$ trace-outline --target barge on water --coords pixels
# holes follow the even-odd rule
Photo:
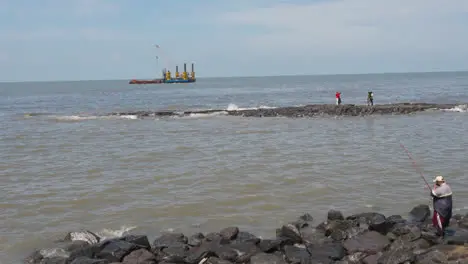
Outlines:
[[[194,67],[194,62],[193,64],[192,62],[190,75],[187,73],[186,68],[186,63],[184,63],[184,71],[181,73],[179,73],[178,68],[178,66],[176,66],[175,76],[173,78],[170,71],[165,69],[162,72],[162,78],[158,79],[147,80],[143,80],[133,79],[129,81],[129,84],[153,84],[174,83],[192,83],[196,82]]]

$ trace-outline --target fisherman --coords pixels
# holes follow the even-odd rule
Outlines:
[[[337,105],[341,105],[341,92],[336,92],[336,103]]]
[[[373,93],[374,92],[370,91],[369,90],[367,100],[367,104],[368,106],[372,105],[373,107]]]
[[[438,229],[438,235],[443,237],[445,233],[445,230],[449,225],[450,220],[452,216],[452,193],[451,188],[445,181],[444,176],[437,176],[434,180],[434,188],[431,192],[431,196],[433,197],[433,207],[434,209],[432,221],[433,225]]]

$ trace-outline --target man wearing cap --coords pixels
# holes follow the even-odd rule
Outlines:
[[[431,195],[433,198],[433,206],[434,210],[432,222],[435,227],[437,228],[440,236],[444,236],[444,232],[446,227],[448,227],[450,220],[452,216],[452,192],[450,187],[445,181],[444,176],[437,176],[434,180],[435,185],[433,190],[431,191]]]

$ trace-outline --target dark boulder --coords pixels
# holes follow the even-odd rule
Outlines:
[[[334,241],[333,240],[333,239],[325,235],[325,231],[322,231],[312,227],[308,226],[308,227],[303,228],[300,230],[301,236],[303,243],[308,244],[321,244]]]
[[[454,245],[437,245],[432,247],[423,254],[418,255],[416,259],[416,264],[428,264],[451,263],[468,263],[468,246]]]
[[[140,248],[150,250],[151,248],[150,242],[149,241],[146,235],[128,235],[120,238],[119,239],[133,244]]]
[[[445,239],[444,238],[446,244],[453,245],[461,245],[468,244],[468,231],[467,229],[457,228],[456,229],[449,230],[451,231],[451,234],[446,236]]]
[[[330,221],[324,221],[326,222],[322,222],[315,227],[316,230],[320,232],[324,232],[325,234],[326,230],[326,227]]]
[[[407,262],[412,263],[415,261],[416,256],[413,250],[417,248],[417,244],[399,239],[391,244],[388,249],[385,250],[378,259],[377,262],[379,264],[396,263],[398,264]]]
[[[239,228],[237,227],[228,227],[221,230],[219,234],[225,239],[230,240],[234,240],[237,236],[239,232]]]
[[[85,247],[76,249],[70,252],[69,259],[70,262],[79,257],[85,257],[93,259],[96,258],[97,254],[101,251],[101,245],[97,244],[92,244],[94,245],[89,245]]]
[[[411,222],[415,222],[422,223],[426,221],[429,217],[431,213],[430,209],[428,205],[422,205],[422,204],[413,208],[409,213],[408,221]]]
[[[365,259],[373,254],[362,252],[357,252],[345,256],[342,261],[336,262],[334,263],[345,264],[359,264],[363,263]]]
[[[401,237],[403,239],[401,240],[409,241],[413,241],[419,239],[421,236],[421,230],[417,225],[404,223],[399,223],[394,225],[392,229],[389,231],[392,233],[397,237]]]
[[[343,245],[349,255],[358,252],[364,252],[369,255],[376,254],[382,251],[387,248],[390,244],[390,240],[385,236],[377,232],[373,231],[369,231],[350,239],[344,241]]]
[[[366,226],[366,228],[361,227],[357,220],[335,220],[327,223],[325,230],[325,235],[330,237],[335,241],[340,241],[354,237],[368,230]]]
[[[301,264],[309,264],[311,260],[311,256],[308,251],[305,247],[300,247],[288,245],[287,244],[284,248],[285,259],[290,263]]]
[[[271,254],[262,253],[258,253],[251,257],[250,262],[250,264],[287,264],[287,262],[281,257],[277,255]]]
[[[203,243],[198,247],[194,247],[190,248],[188,252],[186,253],[185,262],[189,264],[196,264],[200,263],[203,259],[207,259],[211,257],[216,257],[218,256],[214,252],[219,245],[210,243]]]
[[[330,243],[315,245],[309,245],[308,247],[308,251],[311,255],[311,257],[314,262],[321,263],[331,263],[331,262],[340,260],[344,258],[346,254],[345,250],[342,244],[343,243],[335,242],[334,243]]]
[[[155,239],[153,243],[153,247],[157,248],[164,247],[181,244],[187,244],[188,240],[188,239],[184,234],[180,233],[163,233],[162,235]]]
[[[233,262],[225,260],[220,259],[216,257],[210,257],[206,259],[207,260],[202,263],[203,264],[232,264]],[[198,264],[202,264],[200,263],[195,263]]]
[[[280,239],[262,239],[258,244],[259,249],[263,252],[266,253],[272,253],[281,249],[282,244],[282,240]]]
[[[421,229],[421,238],[422,238],[427,241],[433,245],[435,244],[439,244],[442,242],[442,238],[438,235],[438,231],[435,227],[431,226],[428,226]]]
[[[67,252],[71,252],[77,250],[86,248],[91,245],[88,242],[79,240],[74,241],[70,242],[57,246],[60,248],[62,248]]]
[[[202,233],[198,233],[194,234],[188,238],[188,245],[195,247],[196,247],[200,246],[202,242],[205,237]]]
[[[369,230],[374,231],[376,231],[384,235],[386,235],[389,231],[396,223],[392,221],[387,221],[387,220],[384,215],[380,214],[375,214],[368,219]]]
[[[239,255],[238,252],[228,245],[222,245],[214,249],[214,251],[217,257],[220,259],[229,261],[234,262],[237,260]]]
[[[364,264],[378,264],[378,262],[379,258],[383,255],[382,254],[380,251],[379,253],[371,255],[368,256],[363,259],[362,262]]]
[[[155,256],[150,252],[147,250],[142,248],[134,251],[124,257],[122,263],[125,264],[157,264],[157,260]]]
[[[391,223],[394,224],[407,222],[406,221],[401,215],[392,215],[388,217],[387,216],[386,220]]]
[[[245,242],[254,243],[259,243],[261,239],[254,235],[248,232],[243,231],[239,231],[235,239],[230,242],[233,243],[247,243]]]
[[[293,244],[298,243],[302,243],[302,238],[300,233],[298,229],[295,225],[291,224],[286,224],[288,225],[283,225],[281,229],[277,230],[277,237],[283,240],[288,240]]]
[[[159,248],[154,248],[152,252],[156,257],[158,261],[179,262],[183,262],[185,258],[186,259],[190,252],[189,253],[190,248],[188,245],[182,244],[174,244],[167,247]]]
[[[104,259],[93,259],[85,257],[79,257],[75,259],[69,264],[108,264],[112,263],[108,260]]]
[[[207,234],[202,242],[203,243],[208,243],[214,245],[220,245],[232,243],[235,241],[232,241],[223,237],[220,233],[214,232],[213,233],[209,233]],[[239,239],[240,241],[239,232],[237,236],[236,235],[236,240]]]
[[[329,210],[327,214],[327,221],[340,220],[344,220],[344,217],[341,211],[335,210],[331,209],[333,210]]]
[[[68,264],[68,259],[64,257],[54,256],[56,257],[49,257],[43,258],[40,262],[40,264]]]
[[[236,251],[238,255],[236,261],[236,262],[241,263],[248,263],[251,257],[256,254],[261,252],[261,250],[257,245],[256,243],[250,242],[247,242],[243,243],[236,243],[229,246]]]
[[[116,240],[111,240],[107,241],[101,245],[101,249],[96,255],[97,258],[102,259],[106,259],[112,262],[121,262],[125,256],[129,254],[133,251],[139,249],[137,245],[127,242],[123,240],[115,239]]]

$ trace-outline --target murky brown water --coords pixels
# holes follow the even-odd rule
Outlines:
[[[36,247],[40,247],[72,230],[87,229],[109,235],[132,229],[149,234],[151,239],[162,230],[173,229],[188,233],[213,231],[229,225],[235,225],[262,236],[273,236],[275,228],[305,212],[312,214],[318,221],[323,220],[328,209],[335,208],[350,213],[373,210],[385,213],[405,213],[418,203],[430,203],[422,180],[399,144],[400,140],[410,150],[428,178],[440,174],[446,176],[454,191],[456,211],[468,212],[468,185],[467,130],[468,114],[460,112],[435,112],[404,116],[390,116],[300,119],[274,118],[248,118],[221,116],[201,116],[152,120],[82,118],[72,117],[72,113],[111,112],[118,108],[135,109],[164,108],[183,97],[183,87],[173,93],[180,96],[154,107],[145,97],[162,98],[156,90],[125,91],[127,86],[119,83],[115,97],[95,97],[99,88],[61,94],[53,90],[34,97],[0,87],[2,95],[11,94],[1,100],[2,119],[0,165],[0,263],[14,263]],[[198,96],[187,100],[184,105],[204,105],[209,98],[220,98],[229,92],[204,92],[187,91]],[[246,89],[244,101],[250,98],[258,104],[238,103],[239,99],[227,100],[245,107],[267,105],[273,95],[251,94]],[[296,98],[299,105],[310,91],[304,87],[304,94],[278,92],[277,97],[288,103]],[[99,107],[92,105],[92,100],[102,102]],[[348,83],[359,82],[358,78],[341,82]],[[25,115],[21,113],[47,113],[43,115]],[[427,101],[441,96],[435,93]],[[357,92],[349,88],[348,94]],[[384,78],[383,83],[392,83]]]

